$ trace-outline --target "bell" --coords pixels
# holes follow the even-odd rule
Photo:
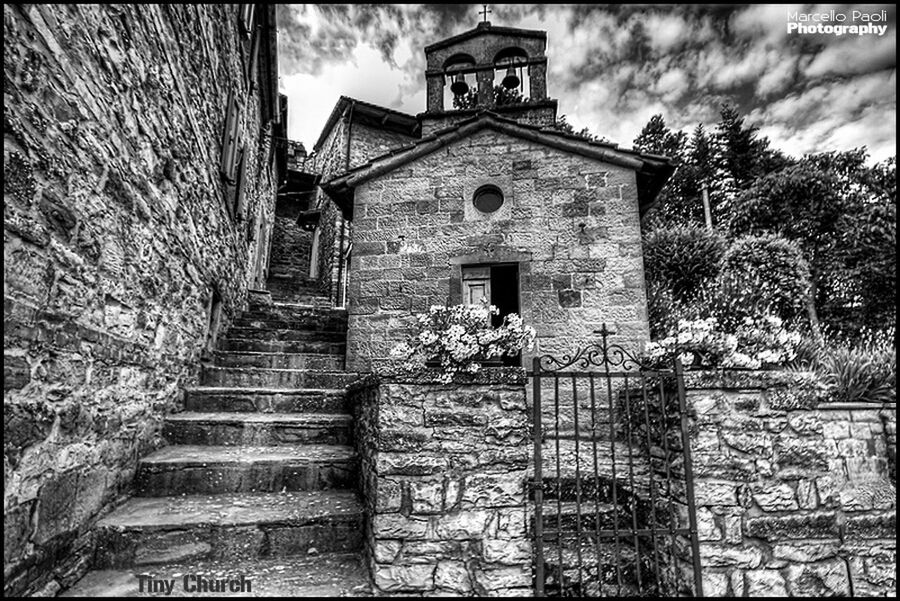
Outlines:
[[[507,70],[506,75],[502,81],[503,88],[511,89],[518,88],[520,84],[520,80],[516,73],[515,67],[510,66]]]
[[[459,96],[468,93],[469,87],[465,80],[464,76],[461,72],[454,77],[454,81],[451,85],[451,90],[455,96]]]

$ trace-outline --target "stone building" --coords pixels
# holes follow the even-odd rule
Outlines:
[[[570,413],[532,411],[554,377],[540,371],[533,389],[523,368],[494,368],[447,384],[430,372],[401,376],[372,374],[429,305],[489,301],[537,328],[537,352],[562,355],[596,340],[595,330],[606,322],[626,348],[638,348],[649,336],[639,223],[674,168],[667,160],[556,130],[557,101],[547,97],[546,34],[482,24],[426,48],[427,110],[415,116],[341,96],[311,151],[286,139],[286,101],[277,92],[275,9],[246,5],[4,5],[4,594],[9,595],[137,595],[139,573],[245,575],[262,597],[370,594],[531,596],[536,580],[537,515],[581,537],[580,476],[587,440],[593,444],[595,504],[603,483],[613,500],[593,512],[594,525],[615,515],[615,554],[598,541],[592,565],[569,566],[560,537],[540,568],[594,587],[615,570],[620,593],[622,556],[639,590],[642,575],[637,508],[653,508],[653,472],[695,468],[694,505],[695,579],[713,596],[896,594],[895,488],[879,484],[895,474],[896,412],[849,404],[818,407],[817,393],[803,374],[678,373],[679,430],[650,427],[643,389],[646,447],[633,443],[630,423],[613,404],[636,372],[619,373],[625,387],[606,387],[607,414],[590,407],[580,403],[573,377]],[[554,488],[550,439],[531,436],[548,417],[556,423],[556,502],[541,507],[533,493]],[[619,529],[636,535],[631,555],[619,553]],[[680,437],[683,459],[658,453]],[[641,527],[658,525],[652,510],[641,512]],[[677,585],[683,559],[672,555]],[[606,419],[608,434],[595,427],[596,416]],[[559,578],[545,590],[564,591]]]
[[[91,525],[99,514],[129,492],[138,458],[161,446],[162,417],[175,409],[183,387],[197,382],[200,359],[246,303],[248,289],[265,287],[276,191],[286,172],[284,107],[278,97],[274,8],[252,5],[139,5],[5,4],[4,11],[4,594],[53,594],[87,569],[92,551]]]
[[[496,27],[485,21],[475,29],[426,47],[427,110],[414,118],[342,97],[317,144],[315,169],[321,176],[321,239],[320,278],[331,267],[334,299],[348,308],[347,366],[365,372],[389,355],[391,348],[404,338],[414,315],[435,304],[476,302],[484,295],[504,313],[516,312],[537,329],[539,352],[565,352],[590,339],[603,322],[613,324],[621,339],[639,345],[649,337],[640,235],[640,217],[674,169],[667,159],[580,138],[555,130],[557,101],[547,98],[545,32]],[[454,107],[444,106],[450,85],[470,90],[455,96]]]

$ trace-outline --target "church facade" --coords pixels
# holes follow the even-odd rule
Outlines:
[[[337,302],[346,305],[349,317],[347,367],[359,371],[373,370],[407,334],[416,313],[426,312],[431,305],[479,302],[482,296],[506,313],[518,313],[537,330],[537,352],[564,352],[592,340],[603,322],[610,324],[624,343],[640,346],[649,337],[639,220],[674,168],[666,159],[567,134],[555,129],[557,102],[547,97],[545,32],[496,27],[486,22],[472,30],[426,48],[427,110],[413,118],[382,108],[383,119],[364,122],[355,106],[377,113],[377,107],[342,98],[317,145],[320,182],[321,236],[331,241],[318,263],[334,267],[327,273]],[[346,143],[333,150],[335,139]],[[343,157],[343,169],[334,169]]]

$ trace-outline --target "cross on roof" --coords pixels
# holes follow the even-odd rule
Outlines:
[[[488,9],[488,5],[483,5],[483,10],[478,12],[483,16],[483,22],[487,22],[487,15],[492,13],[492,10]]]

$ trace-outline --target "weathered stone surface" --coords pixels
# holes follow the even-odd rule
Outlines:
[[[744,530],[747,536],[769,540],[782,540],[820,538],[837,538],[839,534],[836,514],[832,512],[815,512],[813,513],[801,514],[797,513],[778,516],[764,516],[746,519]]]
[[[526,487],[531,445],[528,436],[501,435],[504,429],[510,433],[527,425],[524,387],[509,384],[416,382],[371,379],[351,386],[350,399],[357,409],[358,450],[362,460],[364,490],[370,501],[371,541],[377,564],[376,590],[386,593],[408,592],[426,596],[518,594],[531,589],[530,568],[525,579],[521,566],[531,566],[531,543],[527,529]],[[397,429],[386,407],[399,408],[423,415],[430,427],[404,432]],[[412,435],[418,439],[417,444],[385,444],[385,429],[393,442]]]
[[[374,584],[377,588],[387,592],[398,591],[419,591],[433,588],[436,568],[430,565],[390,566],[376,565],[373,575]]]
[[[772,511],[793,510],[798,508],[794,491],[788,484],[782,484],[771,483],[764,485],[752,485],[750,488],[752,497],[755,503],[764,511],[770,512]]]
[[[788,595],[785,580],[777,570],[747,570],[744,574],[746,596],[753,597],[783,597]]]
[[[792,596],[807,597],[819,597],[846,596],[850,594],[849,578],[845,562],[839,559],[835,559],[802,565],[794,565],[788,566],[784,573],[787,584],[788,593]]]

